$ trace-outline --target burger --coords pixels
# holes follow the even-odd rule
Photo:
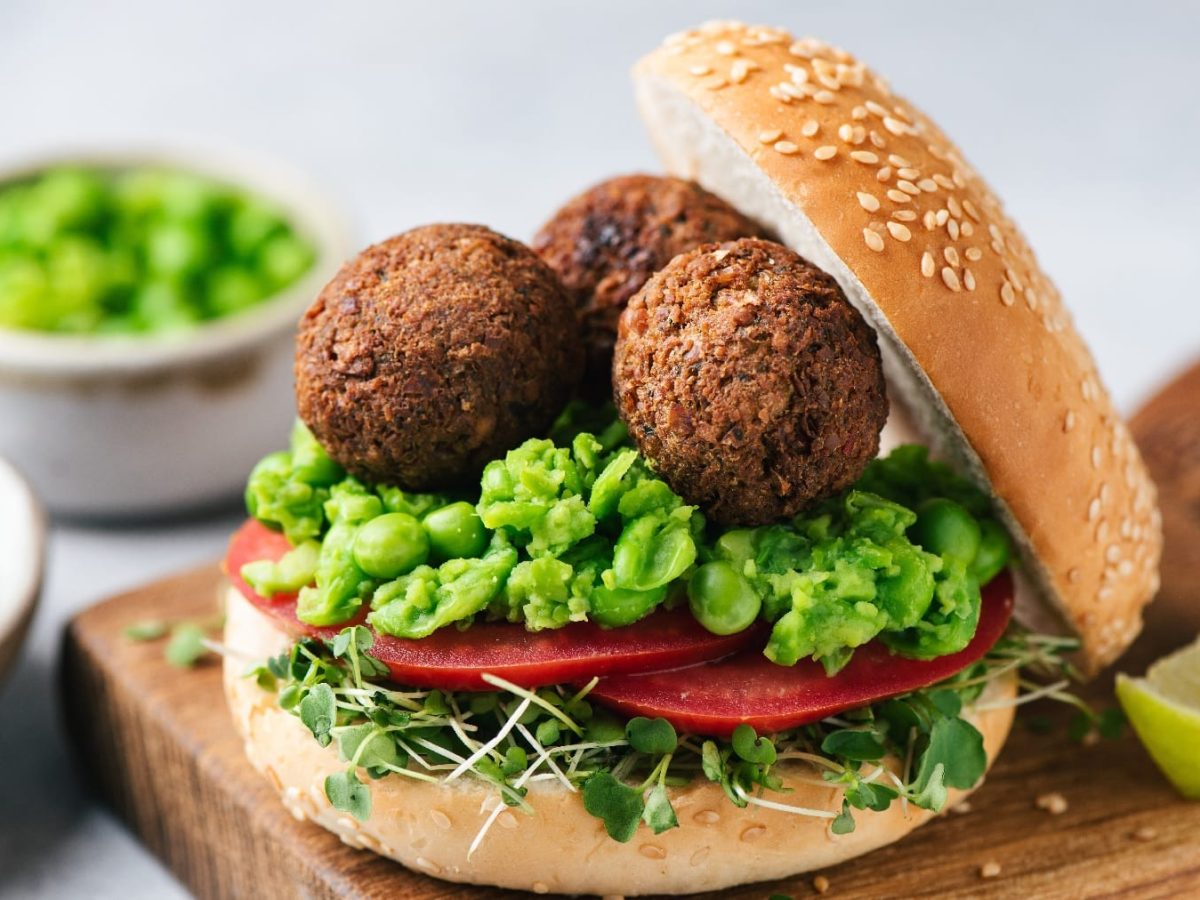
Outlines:
[[[299,417],[288,448],[263,459],[248,478],[248,521],[233,538],[228,557],[225,692],[248,755],[291,811],[349,842],[437,878],[543,892],[637,895],[712,890],[828,866],[895,841],[977,788],[1011,728],[1019,686],[1104,667],[1131,641],[1156,587],[1161,538],[1153,486],[1058,295],[994,195],[935,125],[847,52],[774,29],[719,22],[672,37],[635,66],[637,100],[669,175],[624,177],[589,190],[549,220],[532,249],[479,225],[420,227],[363,251],[321,293],[298,327],[296,376]]]

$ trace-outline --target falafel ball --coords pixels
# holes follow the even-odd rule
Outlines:
[[[569,398],[580,376],[582,351],[570,301],[553,272],[528,247],[479,225],[437,224],[415,229],[370,247],[346,264],[323,290],[300,322],[295,371],[299,415],[334,459],[363,480],[393,484],[412,490],[444,489],[469,483],[486,463],[532,435],[544,433]]]
[[[639,448],[676,492],[722,524],[760,525],[792,517],[817,500],[850,486],[878,451],[880,432],[889,413],[881,360],[874,333],[830,277],[787,248],[767,240],[747,239],[705,246],[676,257],[633,297],[621,318],[614,363],[614,382],[618,409]]]
[[[533,249],[556,271],[574,301],[587,355],[583,393],[594,399],[609,398],[612,387],[612,356],[619,316],[630,297],[640,289],[647,279],[675,256],[705,243],[764,235],[763,229],[719,198],[694,183],[676,178],[636,174],[613,178],[596,185],[569,201],[542,227],[532,242]]]

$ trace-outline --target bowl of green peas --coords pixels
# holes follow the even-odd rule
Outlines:
[[[0,169],[0,452],[19,465],[53,513],[76,517],[125,517],[176,513],[236,496],[246,469],[270,447],[292,416],[291,363],[294,324],[353,246],[340,213],[305,180],[281,165],[239,156],[150,150],[138,153],[92,153]]]

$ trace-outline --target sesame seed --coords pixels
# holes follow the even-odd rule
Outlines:
[[[981,878],[988,879],[998,877],[1002,871],[999,863],[994,861],[989,861],[980,866],[979,874]]]
[[[789,74],[793,83],[797,85],[807,84],[809,76],[807,69],[800,66],[796,66],[788,64],[784,68]]]
[[[732,65],[730,71],[730,79],[734,84],[739,84],[745,81],[752,68],[756,66],[751,61],[743,59],[737,59]]]
[[[906,226],[899,222],[889,221],[886,226],[892,237],[901,242],[906,242],[911,239],[911,232]]]
[[[962,203],[963,208],[969,216],[977,222],[981,222],[981,217],[970,200],[963,200]]]
[[[943,208],[938,210],[936,214],[936,224],[939,226],[944,226],[949,219],[949,211]]]
[[[666,858],[667,854],[664,848],[651,844],[644,844],[639,849],[639,853],[646,858],[660,860]]]
[[[728,83],[724,77],[720,76],[715,76],[701,85],[709,90],[718,90],[725,87]]]
[[[954,267],[958,267],[960,263],[959,257],[956,249],[950,245],[943,249],[943,257],[948,264]]]
[[[1048,812],[1052,815],[1060,815],[1068,810],[1068,803],[1065,797],[1059,792],[1050,792],[1038,796],[1035,801],[1036,807],[1040,809]]]
[[[945,189],[953,189],[954,185],[953,181],[948,177],[941,173],[935,173],[932,177],[935,182]]]
[[[1071,568],[1067,574],[1068,581],[1072,583],[1076,583],[1080,580],[1081,574],[1079,568]]]
[[[1100,499],[1097,497],[1092,499],[1088,506],[1087,517],[1088,522],[1093,522],[1099,517],[1101,506]]]
[[[883,166],[876,172],[876,179],[880,182],[885,182],[890,179],[892,172],[891,166]]]
[[[828,90],[822,90],[813,94],[813,100],[818,103],[828,105],[836,102],[836,97],[834,93]]]
[[[881,235],[869,228],[863,228],[863,234],[865,242],[869,248],[876,252],[882,252],[884,249],[884,241]]]
[[[913,164],[906,158],[897,154],[890,154],[888,160],[891,164],[899,168],[911,168]]]
[[[904,135],[908,130],[909,126],[897,119],[890,116],[885,116],[883,120],[884,127],[890,132],[895,135]]]
[[[861,207],[870,212],[877,211],[880,207],[880,202],[877,197],[869,193],[863,192],[857,192],[856,196]]]
[[[902,179],[897,179],[897,187],[909,194],[916,196],[921,193],[920,189],[910,181]]]
[[[812,885],[815,892],[822,895],[828,892],[830,888],[830,882],[828,878],[822,875],[818,875],[813,880]]]
[[[814,119],[809,118],[804,124],[801,129],[801,134],[806,137],[813,137],[819,131],[819,123]]]
[[[953,268],[946,266],[941,269],[941,276],[943,281],[947,287],[956,292],[962,291],[961,284],[958,276]]]
[[[724,40],[717,43],[715,47],[716,52],[721,55],[728,56],[734,55],[736,52],[736,48],[733,43],[727,40]]]
[[[911,202],[911,197],[902,191],[894,189],[889,189],[886,193],[887,197],[897,203],[907,203]]]
[[[689,72],[696,77],[708,75],[712,72],[712,68],[707,65],[697,65],[690,67]]]
[[[976,280],[972,271],[968,268],[964,269],[963,278],[963,282],[968,291],[974,291],[976,287]]]
[[[875,115],[879,117],[884,117],[888,115],[887,110],[874,100],[867,100],[865,103],[866,108]]]
[[[1118,544],[1112,543],[1106,548],[1105,557],[1106,562],[1111,563],[1116,563],[1120,558],[1120,548]]]
[[[793,99],[803,99],[808,96],[811,90],[807,85],[799,84],[799,85],[792,82],[781,82],[775,86],[780,93]]]
[[[787,105],[791,104],[793,98],[781,90],[779,85],[771,85],[768,89],[768,91],[772,97]]]
[[[1070,432],[1073,428],[1075,423],[1075,415],[1072,410],[1068,410],[1065,415],[1064,420],[1063,429],[1064,433]]]
[[[1000,288],[1001,299],[1006,306],[1012,306],[1015,301],[1015,294],[1012,286],[1009,282],[1005,281]]]
[[[824,161],[829,160],[836,156],[838,151],[836,147],[831,145],[824,145],[816,149],[812,154],[816,159]]]
[[[854,130],[850,124],[845,123],[838,127],[838,136],[845,142],[850,143]]]
[[[914,210],[906,209],[898,209],[891,212],[891,217],[899,221],[909,222],[917,219],[917,214]]]
[[[936,269],[936,265],[933,257],[931,253],[927,251],[923,255],[921,261],[921,272],[926,277],[932,277]]]
[[[775,142],[782,136],[783,132],[781,129],[776,128],[763,131],[759,133],[758,138],[759,142],[770,144]]]
[[[982,251],[976,247],[969,247],[963,252],[966,258],[971,261],[979,261],[983,255]]]
[[[958,220],[951,218],[947,223],[947,231],[952,240],[958,240],[960,232]]]
[[[954,196],[952,195],[947,198],[946,205],[952,215],[957,218],[961,218],[963,214],[962,207]]]
[[[936,226],[936,218],[933,210],[926,210],[926,211],[923,217],[923,223],[926,230],[933,230]]]
[[[901,166],[895,161],[901,158],[893,154],[889,156],[889,162],[898,166],[897,176],[905,179],[916,180],[920,175],[920,170],[907,166]]]
[[[1097,445],[1093,445],[1091,453],[1091,461],[1093,468],[1099,468],[1101,463],[1101,448]]]
[[[850,157],[856,161],[865,164],[876,164],[879,160],[878,156],[874,152],[863,150],[857,150],[850,153]]]
[[[851,111],[851,115],[852,119],[859,121],[866,118],[868,115],[867,109],[863,106],[859,105],[854,107]]]
[[[844,63],[838,63],[836,72],[837,76],[842,83],[855,87],[861,87],[863,81],[865,70],[865,66],[860,63],[852,65],[847,65]]]
[[[937,191],[938,189],[936,182],[929,178],[924,178],[917,181],[917,186],[927,193],[932,193]]]
[[[878,149],[883,149],[886,145],[886,143],[882,136],[875,130],[871,130],[869,133],[870,140],[873,146],[874,146]]]
[[[785,155],[791,155],[797,153],[800,149],[798,145],[792,142],[780,140],[774,144],[774,149],[779,153]]]

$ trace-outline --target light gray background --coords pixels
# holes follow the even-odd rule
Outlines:
[[[1007,202],[1067,299],[1120,404],[1128,409],[1200,347],[1199,263],[1195,153],[1200,133],[1194,90],[1200,79],[1200,5],[1193,3],[732,2],[446,3],[207,0],[203,3],[0,0],[0,157],[45,148],[165,138],[248,147],[294,162],[343,199],[365,242],[431,220],[475,220],[524,239],[565,197],[604,175],[655,167],[630,101],[626,68],[667,33],[712,17],[735,15],[822,36],[862,56],[941,122]],[[61,742],[54,707],[55,657],[61,626],[70,613],[114,591],[218,555],[238,514],[231,512],[205,520],[104,531],[61,526],[54,530],[44,601],[22,664],[0,696],[0,895],[154,898],[183,894],[167,873],[83,793]]]

